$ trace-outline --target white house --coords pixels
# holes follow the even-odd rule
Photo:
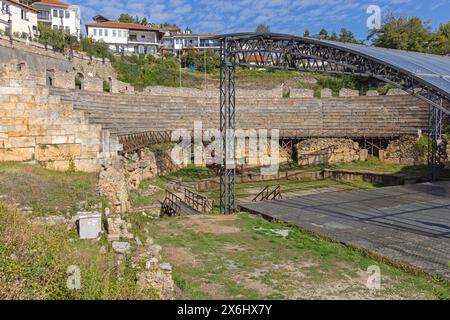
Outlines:
[[[165,35],[163,39],[164,50],[173,52],[174,54],[179,55],[185,51],[191,49],[200,49],[198,50],[210,49],[216,51],[220,49],[220,41],[213,38],[220,35],[218,34],[209,33],[207,34],[193,34],[189,32],[181,32],[175,33],[166,31]]]
[[[86,30],[87,36],[97,41],[104,41],[109,45],[109,49],[114,52],[120,54],[137,54],[154,55],[158,54],[159,48],[161,45],[161,40],[163,33],[159,27],[151,26],[145,26],[133,23],[124,23],[116,21],[110,21],[102,17],[102,20],[94,23],[86,24]]]
[[[10,31],[10,24],[11,26],[11,31],[13,35],[21,36],[25,34],[32,37],[36,37],[38,33],[37,10],[30,6],[21,3],[17,0],[0,0],[1,7],[0,16],[0,30],[6,33]]]
[[[78,6],[72,5],[68,3],[57,0],[39,0],[31,5],[38,10],[38,22],[43,23],[54,29],[58,29],[63,30],[67,34],[75,35],[79,40],[81,32],[81,20],[80,9]]]

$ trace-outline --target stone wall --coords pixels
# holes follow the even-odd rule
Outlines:
[[[181,168],[172,163],[168,154],[156,156],[154,153],[147,149],[143,149],[140,153],[134,153],[121,157],[112,157],[103,163],[99,176],[99,186],[100,192],[108,201],[111,207],[116,212],[125,213],[132,209],[129,197],[130,191],[138,189],[143,180],[169,174]]]
[[[426,159],[420,159],[418,147],[418,136],[408,136],[401,136],[400,139],[390,142],[386,150],[382,150],[380,156],[380,160],[390,163],[397,164],[415,165],[420,164],[426,163]]]
[[[297,144],[298,163],[305,166],[325,164],[358,161],[358,160],[363,161],[367,160],[368,154],[368,150],[364,149],[360,149],[359,144],[350,139],[308,139]]]
[[[62,103],[60,97],[50,95],[48,88],[38,85],[27,68],[21,70],[13,69],[3,65],[0,72],[0,161],[21,161],[34,160],[49,168],[59,170],[67,170],[72,169],[95,172],[99,170],[102,161],[116,154],[120,148],[117,139],[110,137],[110,133],[97,124],[90,124],[84,113],[73,109],[73,105],[69,103]]]

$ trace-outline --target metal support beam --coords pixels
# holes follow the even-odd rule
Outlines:
[[[443,137],[442,133],[446,117],[445,113],[439,108],[435,107],[437,106],[430,105],[429,112],[429,129],[428,152],[428,162],[431,167],[431,180],[436,181],[439,176],[439,172],[443,163],[444,163],[446,157],[446,153],[445,146],[443,142]],[[442,99],[440,102],[442,106]]]
[[[236,127],[235,114],[235,94],[236,72],[236,66],[233,59],[229,59],[228,51],[226,38],[221,43],[220,89],[220,129],[222,141],[222,161],[220,171],[220,210],[222,214],[229,214],[236,211],[236,200],[235,183],[236,179],[235,156],[235,131]]]

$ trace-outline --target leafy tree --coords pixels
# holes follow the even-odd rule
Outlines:
[[[320,36],[325,39],[328,39],[328,31],[322,28],[319,33],[319,37]]]
[[[310,35],[310,33],[308,29],[307,28],[304,32],[303,36],[305,37],[309,37]]]
[[[369,36],[368,39],[375,37],[373,44],[380,47],[411,51],[424,52],[428,52],[428,45],[431,39],[431,37],[428,26],[424,24],[420,18],[416,17],[407,18],[401,17],[396,17],[391,14],[383,24],[381,29],[373,31]]]
[[[450,54],[450,21],[448,22],[440,25],[437,33],[433,35],[431,39],[430,44],[429,52],[435,54],[446,55]]]
[[[135,18],[130,15],[126,13],[122,13],[119,17],[118,21],[124,23],[135,23]]]
[[[43,44],[47,44],[52,46],[53,48],[61,50],[64,48],[65,40],[64,33],[62,30],[58,29],[53,29],[49,27],[42,23],[40,23],[39,26],[39,36],[38,41]]]
[[[338,41],[348,43],[358,43],[358,41],[356,40],[352,31],[345,29],[347,28],[342,28],[340,33],[339,36]]]
[[[80,42],[80,50],[87,53],[91,56],[103,58],[107,58],[111,59],[113,58],[112,54],[108,51],[108,44],[103,41],[95,41],[94,39],[90,38],[83,38]]]
[[[339,41],[339,38],[337,34],[335,33],[337,32],[333,32],[330,38],[328,39],[334,41]]]
[[[206,55],[206,70],[209,74],[215,71],[220,67],[220,57],[211,50],[206,50],[206,53],[202,50],[188,50],[182,57],[182,65],[185,67],[192,66],[196,67],[199,71],[204,72],[205,70],[205,53]]]
[[[270,26],[266,24],[259,24],[256,29],[256,32],[259,33],[270,33],[271,31]]]
[[[145,16],[140,22],[141,25],[146,26],[149,24],[147,19]]]

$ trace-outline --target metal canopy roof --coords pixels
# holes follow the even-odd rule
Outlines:
[[[354,44],[337,42],[305,37],[301,37],[284,34],[268,33],[236,33],[232,34],[228,34],[217,37],[217,39],[244,40],[248,39],[261,38],[269,40],[288,41],[295,41],[332,47],[356,54],[391,67],[401,72],[409,75],[429,85],[439,91],[450,100],[450,57],[397,50]]]

